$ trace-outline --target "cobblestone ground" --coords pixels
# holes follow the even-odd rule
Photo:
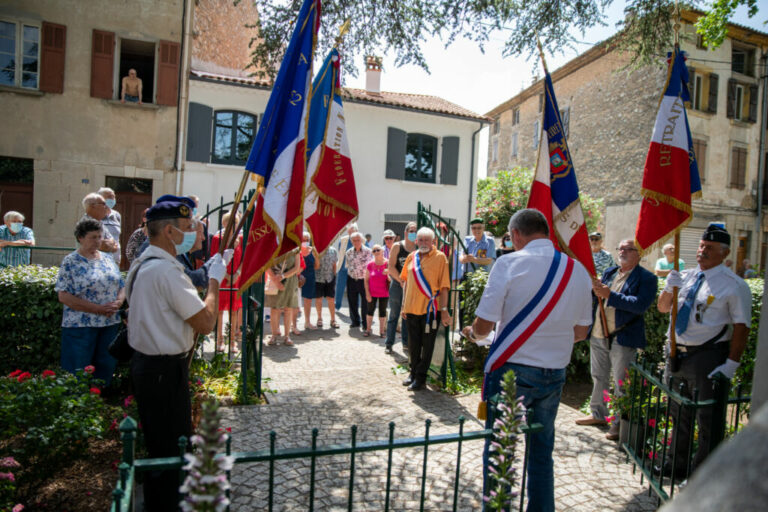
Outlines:
[[[483,429],[475,416],[479,395],[452,396],[433,390],[410,392],[400,384],[405,375],[394,373],[398,365],[407,362],[398,341],[393,355],[385,355],[383,338],[363,338],[359,330],[351,331],[342,314],[339,329],[331,331],[326,311],[325,328],[293,337],[295,346],[265,346],[263,364],[267,385],[277,393],[268,395],[269,405],[223,408],[223,425],[232,428],[233,451],[253,451],[269,448],[269,431],[276,432],[276,448],[311,447],[312,428],[319,428],[317,446],[351,442],[350,426],[357,425],[357,442],[387,440],[390,422],[395,422],[395,438],[424,436],[426,419],[431,419],[430,436],[458,432],[458,416],[466,417],[465,432]],[[563,404],[558,414],[555,453],[555,490],[557,510],[580,511],[614,510],[637,511],[655,510],[656,505],[613,443],[607,442],[601,429],[575,426],[573,422],[581,413]],[[454,481],[456,473],[456,444],[430,446],[427,459],[427,477],[424,483],[425,510],[451,510],[454,502]],[[354,510],[383,511],[385,507],[387,451],[356,455],[352,499]],[[390,511],[418,510],[422,483],[423,447],[393,451]],[[350,456],[317,458],[314,510],[347,510],[349,495]],[[274,472],[274,511],[309,510],[310,460],[276,462]],[[267,510],[269,471],[267,463],[237,464],[232,473],[234,511]],[[482,440],[463,444],[456,509],[465,511],[481,509],[482,475]]]

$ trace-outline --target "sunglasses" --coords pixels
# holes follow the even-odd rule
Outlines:
[[[381,249],[375,249],[371,252],[376,253],[382,252],[381,251]]]

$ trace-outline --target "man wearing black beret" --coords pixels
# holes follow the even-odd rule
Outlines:
[[[678,287],[678,310],[675,329],[677,337],[677,368],[668,358],[667,366],[676,391],[682,383],[684,396],[691,397],[693,390],[697,388],[699,401],[708,400],[714,397],[712,378],[718,373],[732,380],[746,345],[751,319],[751,293],[748,285],[723,264],[730,252],[731,237],[722,224],[711,223],[702,235],[697,252],[697,267],[679,272],[671,270],[668,275],[666,285],[658,301],[658,310],[664,314],[672,310],[672,287]],[[693,414],[684,407],[674,427],[671,448],[676,454],[670,452],[663,466],[657,468],[667,474],[673,473],[680,478],[686,477],[686,467],[690,437],[693,433]],[[692,462],[692,470],[702,463],[710,451],[711,425],[713,412],[711,407],[698,408],[696,419],[699,428],[698,449]],[[673,401],[671,405],[672,418],[677,418],[679,405]],[[672,467],[673,457],[676,467]]]
[[[126,294],[130,303],[128,326],[129,343],[136,351],[131,361],[133,385],[149,458],[178,456],[178,437],[192,435],[188,366],[187,357],[193,347],[195,333],[207,334],[213,329],[218,315],[219,284],[224,277],[232,252],[214,256],[208,270],[208,290],[205,299],[201,300],[196,289],[176,256],[189,251],[197,237],[196,223],[192,216],[194,204],[190,198],[164,195],[146,212],[149,246],[132,265],[127,279]],[[178,509],[178,471],[150,471],[145,476],[144,493],[145,510],[166,512]]]

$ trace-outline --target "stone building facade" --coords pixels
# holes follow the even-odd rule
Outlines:
[[[685,11],[681,47],[687,54],[694,100],[687,113],[703,183],[703,198],[694,202],[694,218],[682,234],[681,250],[684,260],[695,265],[695,246],[702,230],[711,221],[723,221],[734,236],[732,256],[737,265],[746,257],[755,262],[765,260],[762,238],[756,234],[765,230],[766,222],[757,223],[757,190],[766,180],[758,175],[763,84],[758,80],[762,57],[768,52],[768,35],[735,25],[730,25],[729,36],[717,50],[711,51],[701,47],[692,25],[699,14]],[[666,62],[661,58],[657,64],[637,69],[628,68],[629,57],[613,50],[609,40],[598,45],[551,73],[556,96],[581,190],[605,201],[604,221],[605,247],[613,251],[621,239],[633,237],[640,206],[640,192],[644,164],[666,75]],[[500,170],[522,167],[535,168],[540,128],[543,81],[539,81],[486,114],[493,119],[488,147],[488,175],[493,176]],[[652,267],[660,253],[645,256],[642,263]]]
[[[6,43],[2,49],[14,48],[15,55],[0,53],[0,106],[5,122],[0,123],[0,190],[24,189],[16,199],[24,204],[39,246],[74,247],[73,226],[84,213],[81,201],[86,194],[108,185],[116,190],[126,238],[140,222],[142,210],[161,194],[175,192],[183,133],[177,128],[184,125],[186,95],[189,41],[183,36],[190,33],[195,0],[136,0],[131,2],[62,0],[5,0],[0,7],[0,27]],[[120,102],[121,80],[132,67],[143,82],[143,104]],[[33,262],[57,265],[65,253],[58,251],[34,250]],[[0,196],[0,209],[5,211],[13,207]],[[23,58],[24,70],[14,64]]]

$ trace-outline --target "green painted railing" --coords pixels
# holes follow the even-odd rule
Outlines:
[[[269,448],[253,452],[231,452],[231,435],[227,440],[225,454],[233,457],[235,464],[264,462],[269,464],[267,509],[271,512],[275,506],[274,491],[275,462],[280,461],[310,459],[310,481],[308,511],[314,511],[316,460],[322,457],[349,455],[348,511],[353,510],[356,456],[362,453],[387,451],[387,462],[384,512],[390,511],[390,497],[394,483],[392,477],[392,455],[395,450],[410,448],[423,448],[420,495],[420,510],[435,510],[427,503],[426,484],[428,476],[428,452],[431,445],[456,444],[456,467],[454,479],[452,510],[456,511],[458,506],[459,484],[461,477],[461,458],[463,442],[492,439],[495,432],[491,429],[468,432],[464,431],[465,418],[460,416],[458,433],[430,435],[431,420],[425,420],[425,436],[395,439],[395,422],[389,422],[388,436],[385,440],[357,442],[357,425],[350,427],[350,443],[317,446],[318,428],[313,429],[310,447],[288,448],[276,448],[277,435],[273,430],[269,434]],[[180,485],[186,476],[182,468],[186,463],[183,456],[187,445],[187,438],[179,438],[179,457],[135,460],[136,421],[129,417],[123,420],[120,429],[123,446],[123,455],[119,470],[119,478],[113,493],[110,512],[128,512],[133,510],[135,486],[138,474],[149,471],[164,470],[178,470]],[[527,446],[528,435],[542,430],[540,423],[523,426]],[[523,460],[523,476],[526,470],[529,450],[525,449]],[[522,487],[520,493],[521,510],[525,494]]]
[[[654,491],[660,504],[673,498],[681,479],[672,471],[671,477],[664,477],[659,469],[670,463],[673,468],[681,466],[678,460],[677,437],[671,442],[673,426],[679,424],[682,414],[690,414],[694,423],[697,410],[712,408],[710,453],[727,437],[738,431],[741,426],[744,413],[742,406],[750,402],[751,397],[742,394],[741,385],[731,391],[730,381],[719,374],[713,380],[715,399],[698,400],[698,390],[692,390],[692,399],[682,395],[682,384],[677,385],[673,378],[667,384],[659,368],[643,363],[633,362],[630,367],[629,376],[630,387],[629,392],[631,406],[626,418],[621,420],[621,428],[626,430],[626,434],[622,433],[620,443],[635,471],[641,471],[641,480],[648,478],[649,494]],[[695,453],[694,434],[692,430],[687,447],[683,447],[685,474],[690,474]],[[673,402],[679,406],[673,415],[672,409]]]

